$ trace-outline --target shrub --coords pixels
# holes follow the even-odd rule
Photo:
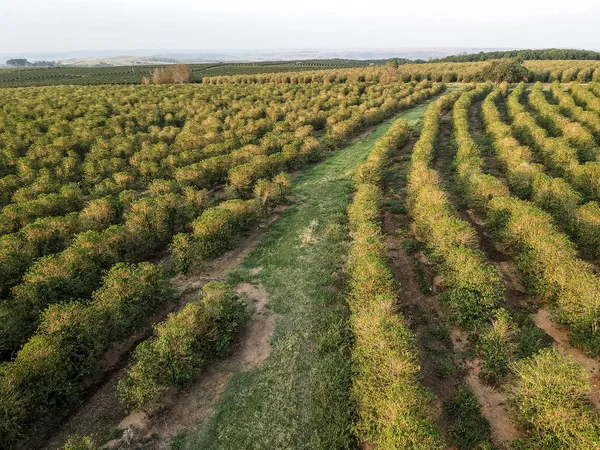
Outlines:
[[[134,355],[135,364],[128,370],[127,376],[120,381],[118,387],[121,400],[128,409],[142,409],[149,412],[157,410],[161,396],[171,387],[181,388],[184,384],[192,380],[206,364],[228,349],[246,316],[245,308],[236,294],[225,283],[208,283],[204,287],[199,300],[189,303],[177,313],[173,313],[164,321],[156,325],[153,337],[145,341],[136,348]]]
[[[81,230],[84,231],[90,230],[101,231],[113,224],[118,223],[121,218],[122,212],[122,206],[118,200],[111,196],[90,200],[86,206],[80,212],[78,217]]]
[[[181,84],[189,82],[191,73],[191,70],[189,66],[184,64],[176,64],[164,67],[155,68],[151,76],[151,80],[153,84]],[[143,84],[149,84],[149,80],[145,77],[142,81]]]
[[[280,173],[274,177],[272,181],[265,179],[261,179],[256,182],[254,189],[255,198],[259,201],[265,213],[267,213],[276,205],[285,201],[289,194],[289,188],[291,181],[289,177],[286,173]]]
[[[535,176],[533,183],[531,201],[552,215],[556,223],[568,228],[573,222],[575,213],[578,208],[578,204],[581,200],[581,196],[562,178],[552,178],[540,173]]]
[[[527,286],[553,306],[556,317],[572,331],[572,339],[592,352],[597,352],[600,347],[600,335],[598,327],[600,312],[596,299],[600,297],[600,281],[594,274],[589,265],[578,259],[572,243],[561,233],[557,231],[548,215],[530,203],[515,198],[499,197],[490,201],[487,220],[489,229],[494,237],[516,255],[517,266],[522,272]]]
[[[252,199],[250,200],[229,200],[204,211],[201,216],[192,223],[192,232],[189,236],[183,234],[177,235],[171,245],[171,253],[176,267],[187,270],[200,264],[203,260],[217,256],[228,250],[239,236],[259,220],[261,208],[258,200]]]
[[[68,440],[63,447],[62,450],[95,450],[99,448],[98,444],[95,443],[92,437],[88,436],[69,436]]]
[[[495,317],[487,328],[479,335],[478,350],[481,360],[479,366],[481,370],[480,376],[489,382],[496,382],[508,374],[510,365],[516,359],[516,351],[515,336],[517,328],[510,315],[506,310],[501,309],[495,312]]]
[[[572,96],[565,92],[559,82],[554,82],[552,85],[552,95],[556,101],[557,100],[561,112],[588,127],[593,133],[596,139],[600,138],[600,117],[592,111],[587,111],[577,105]]]
[[[533,448],[546,449],[568,448],[589,449],[600,447],[600,421],[597,413],[588,404],[589,387],[587,374],[583,367],[553,350],[544,350],[533,357],[519,362],[513,368],[517,376],[512,391],[511,399],[519,421],[529,434],[528,444]]]
[[[6,446],[20,436],[28,427],[40,422],[60,409],[68,406],[79,396],[82,380],[90,375],[105,351],[115,342],[137,329],[150,314],[174,297],[168,279],[162,274],[162,269],[145,262],[136,266],[121,264],[114,266],[106,276],[100,289],[94,293],[92,301],[88,304],[73,302],[53,305],[45,311],[36,334],[24,345],[14,360],[0,366],[0,441]]]
[[[481,414],[481,407],[477,399],[470,389],[466,384],[459,387],[458,394],[447,403],[446,408],[449,418],[453,421],[449,429],[449,434],[459,450],[470,450],[474,449],[487,450],[491,450],[492,434],[490,424]]]
[[[16,231],[21,228],[39,218],[47,216],[59,216],[80,209],[83,199],[83,192],[77,187],[70,185],[66,185],[57,193],[41,194],[37,198],[21,203],[15,203],[5,206],[0,214],[0,234],[4,234]]]
[[[584,256],[595,259],[600,257],[600,205],[596,202],[588,202],[577,209],[572,227],[576,236],[579,247]]]
[[[594,257],[597,252],[597,245],[591,236],[595,235],[595,229],[600,223],[600,210],[593,207],[594,203],[578,206],[583,197],[569,184],[563,178],[552,178],[541,172],[539,167],[529,163],[531,157],[528,149],[521,147],[510,135],[511,131],[509,127],[501,123],[499,115],[494,103],[500,91],[494,91],[485,99],[483,111],[487,130],[493,138],[494,147],[504,169],[507,173],[512,190],[521,198],[529,199],[537,205],[551,214],[556,224],[562,227],[575,240],[583,254]],[[574,169],[572,173],[582,174],[590,164]],[[590,167],[591,174],[594,168]]]

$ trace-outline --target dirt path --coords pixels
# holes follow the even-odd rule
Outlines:
[[[102,364],[105,376],[93,393],[83,400],[79,409],[72,414],[68,420],[58,427],[55,434],[41,448],[50,450],[59,448],[71,434],[88,435],[92,434],[101,437],[109,437],[126,417],[118,400],[117,384],[126,374],[126,368],[130,354],[136,344],[150,335],[152,328],[147,326],[144,330],[117,344],[107,353]],[[217,259],[208,262],[196,273],[185,275],[180,274],[171,280],[182,295],[179,302],[153,317],[150,322],[155,323],[165,319],[169,312],[179,309],[197,298],[199,291],[205,283],[222,279],[248,256],[255,246],[258,239],[264,232],[281,214],[283,207],[246,236],[238,246]],[[246,333],[252,332],[253,322],[259,318],[253,315]],[[140,414],[129,420],[146,422]],[[220,388],[214,376],[213,385],[216,393]],[[226,366],[216,368],[215,372],[222,372]],[[263,308],[260,303],[256,304],[257,311]],[[239,349],[239,345],[234,348],[234,352]],[[187,401],[194,401],[192,397]],[[211,382],[207,381],[205,387]]]

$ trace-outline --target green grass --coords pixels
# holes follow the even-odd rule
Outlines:
[[[458,450],[470,450],[474,449],[483,450],[492,450],[495,448],[492,443],[492,435],[489,423],[480,413],[480,406],[475,396],[467,385],[463,385],[459,390],[455,398],[445,406],[452,424],[450,428],[450,435]]]
[[[429,105],[433,100],[430,99],[426,102],[412,109],[405,112],[402,117],[407,120],[409,127],[415,127],[422,119],[425,112]],[[449,92],[453,89],[448,88],[445,93]]]
[[[363,140],[337,152],[322,163],[308,170],[294,181],[292,192],[297,201],[269,230],[233,277],[263,283],[269,295],[269,307],[278,317],[270,356],[258,369],[235,373],[218,406],[214,418],[202,429],[184,432],[176,438],[176,448],[181,449],[337,449],[352,448],[355,444],[350,432],[353,410],[349,395],[352,371],[350,360],[351,337],[347,327],[348,313],[344,297],[343,265],[346,257],[348,240],[346,211],[352,191],[351,171],[367,156],[373,145],[390,127],[392,119],[374,128]],[[262,267],[257,275],[249,276],[251,269]],[[400,116],[414,115],[413,109]]]

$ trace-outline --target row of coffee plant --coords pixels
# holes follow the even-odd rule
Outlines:
[[[435,149],[441,113],[450,109],[462,92],[456,91],[440,99],[431,105],[426,112],[420,138],[414,148],[408,178],[408,206],[414,221],[417,236],[425,242],[434,261],[438,262],[447,287],[444,293],[444,299],[452,309],[458,322],[467,327],[485,323],[492,317],[494,310],[498,308],[503,297],[504,285],[501,276],[496,269],[485,260],[485,256],[478,248],[475,232],[469,224],[456,217],[453,207],[446,194],[436,171],[430,168]]]
[[[502,169],[506,175],[511,191],[519,198],[529,200],[552,215],[556,225],[567,232],[577,244],[582,254],[591,258],[597,258],[600,254],[600,244],[597,239],[600,234],[600,207],[596,201],[591,201],[583,204],[583,198],[573,187],[562,178],[558,177],[552,177],[543,172],[543,165],[532,163],[533,156],[529,148],[520,145],[513,135],[511,127],[502,121],[495,102],[504,97],[501,92],[505,92],[506,86],[491,93],[483,103],[482,114],[486,129],[492,140],[492,146]]]
[[[523,448],[594,448],[600,444],[600,417],[589,405],[590,384],[587,373],[581,365],[572,361],[555,350],[542,350],[531,355],[517,351],[519,334],[524,331],[505,313],[499,315],[494,322],[492,331],[484,334],[480,340],[480,346],[487,347],[492,343],[491,361],[497,366],[504,367],[503,373],[513,372],[513,376],[506,388],[510,395],[513,408],[513,417],[520,428],[528,433],[526,438],[518,438]],[[535,264],[536,248],[530,246],[531,242],[521,238],[527,234],[533,236],[540,232],[539,223],[530,222],[536,214],[543,216],[542,212],[533,205],[498,192],[490,197],[483,209],[487,214],[487,224],[494,238],[505,244],[509,244],[509,249],[520,251],[517,266],[523,270],[526,278],[535,274]],[[467,119],[468,111],[474,96],[465,94],[464,99],[454,111],[454,134],[462,138],[457,143],[459,147],[467,141],[470,134]],[[556,243],[551,240],[557,234],[546,228],[538,235],[539,241],[547,240],[549,249]],[[472,167],[474,157],[481,156],[473,140],[469,145],[475,155],[465,163]],[[513,214],[521,208],[528,208],[533,215],[516,218]],[[492,102],[506,87],[493,91],[488,97]],[[455,162],[457,173],[461,172],[461,157],[456,157]],[[509,230],[506,226],[507,220],[513,223]],[[464,178],[462,183],[468,183],[470,179]],[[477,202],[470,206],[480,206]],[[564,255],[557,255],[558,260]],[[559,414],[561,419],[555,420]],[[509,135],[506,140],[512,139]]]
[[[347,299],[350,310],[350,327],[354,336],[352,359],[355,370],[351,391],[357,410],[357,416],[354,428],[355,433],[360,442],[368,442],[376,448],[442,449],[443,445],[434,417],[431,396],[419,382],[420,364],[415,337],[397,308],[397,297],[394,287],[393,276],[386,260],[386,247],[381,236],[380,223],[381,190],[382,176],[391,155],[408,137],[409,129],[405,120],[401,119],[394,123],[386,135],[377,141],[367,160],[357,168],[354,198],[348,210],[351,241],[347,268],[348,278],[348,290]]]
[[[182,387],[188,382],[194,379],[209,362],[226,352],[246,318],[246,309],[240,298],[226,283],[214,282],[205,284],[198,299],[189,303],[176,313],[170,314],[166,320],[155,325],[153,336],[136,347],[133,357],[134,363],[127,371],[127,376],[119,381],[118,389],[122,403],[128,409],[143,410],[147,413],[153,413],[159,408],[161,398],[169,389]]]
[[[563,137],[551,137],[545,129],[538,125],[534,117],[526,111],[520,101],[521,97],[525,94],[525,84],[519,84],[508,97],[508,112],[511,119],[514,133],[523,144],[530,146],[539,152],[544,164],[552,174],[563,177],[588,200],[595,200],[600,199],[600,162],[590,161],[581,164],[579,157],[584,161],[589,152],[584,151],[579,152]]]
[[[13,354],[35,329],[41,311],[50,304],[76,298],[86,298],[97,286],[103,270],[120,261],[143,260],[169,243],[173,235],[188,230],[193,219],[208,205],[206,193],[187,188],[184,194],[161,194],[154,197],[145,197],[133,203],[124,216],[124,224],[111,226],[101,231],[89,231],[76,236],[71,245],[59,253],[42,258],[30,267],[20,284],[13,288],[11,297],[0,305],[0,315],[4,319],[0,332],[3,354]],[[253,158],[249,164],[249,175],[236,186],[230,184],[227,189],[236,196],[246,194],[260,178],[275,176],[278,170],[291,170],[299,166],[298,153],[285,153],[291,159],[284,159],[284,152],[270,154],[267,166]],[[365,121],[356,121],[355,132],[401,109],[439,92],[444,85],[437,85],[413,93],[412,89],[405,90],[404,98],[382,104],[383,113],[367,115]],[[248,227],[254,218],[258,217],[258,204],[251,201],[244,203],[234,202],[217,209],[216,213],[207,212],[207,217],[211,215],[228,216],[237,224],[221,230],[220,237],[226,230],[232,237],[239,233],[239,226]],[[192,252],[182,248],[185,240],[180,236],[175,239],[176,261],[181,265],[189,266],[185,260],[191,256],[197,259],[214,253]],[[315,160],[318,156],[321,146],[313,145],[309,154],[300,154],[307,162]],[[239,203],[248,205],[240,209],[251,212],[241,223],[237,217],[240,210]],[[200,219],[200,223],[191,227],[195,230],[205,228],[208,220]],[[162,192],[165,183],[153,184],[158,192]],[[219,243],[223,250],[228,242],[223,241]],[[166,189],[179,187],[166,183]],[[183,263],[180,255],[185,255]],[[279,181],[285,182],[285,177]]]
[[[72,302],[53,305],[45,311],[35,334],[19,352],[14,360],[0,365],[0,443],[3,448],[11,448],[15,441],[36,426],[42,426],[49,418],[61,414],[63,408],[71,406],[81,394],[86,378],[92,376],[97,369],[105,351],[114,343],[139,329],[150,316],[175,298],[172,289],[161,268],[148,263],[136,265],[119,264],[113,267],[103,279],[101,286],[93,295],[90,302]]]
[[[559,82],[553,82],[551,88],[552,98],[557,102],[560,112],[574,120],[586,126],[593,134],[597,142],[600,140],[600,116],[592,111],[587,110],[578,105],[572,96],[565,92]]]
[[[567,142],[577,149],[580,159],[584,161],[595,160],[598,155],[598,149],[593,135],[586,127],[575,121],[571,120],[562,114],[559,106],[549,103],[544,93],[542,83],[535,83],[528,98],[529,105],[537,112],[540,121],[548,132],[554,136],[563,136]]]

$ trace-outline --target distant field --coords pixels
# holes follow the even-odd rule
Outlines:
[[[378,81],[397,80],[406,82],[428,80],[434,82],[460,82],[467,83],[484,81],[478,76],[486,65],[486,61],[470,62],[420,62],[410,63],[402,62],[395,67],[385,60],[359,60],[332,59],[324,60],[284,61],[248,63],[214,63],[192,64],[190,82],[218,84],[226,83],[245,84],[273,82],[294,84],[320,82],[338,82],[367,80]],[[0,70],[0,87],[17,87],[63,85],[140,84],[142,77],[150,76],[154,69],[165,65],[156,66],[125,66],[85,68],[79,67],[31,68],[18,69],[14,68]],[[600,80],[600,60],[528,60],[523,63],[528,72],[527,82],[549,82],[558,81],[565,83],[576,81],[583,83]]]
[[[73,67],[29,68],[18,69],[14,68],[0,69],[0,87],[42,86],[49,85],[66,85],[135,84],[139,83],[142,77],[150,75],[155,68],[160,66],[149,65],[142,66],[90,67],[91,68]],[[363,67],[373,65],[382,65],[386,61],[366,61],[334,59],[332,60],[313,60],[246,63],[213,63],[191,64],[192,73],[191,81],[196,83],[201,82],[203,77],[211,76],[236,75],[249,75],[261,73],[271,73],[325,69]]]

